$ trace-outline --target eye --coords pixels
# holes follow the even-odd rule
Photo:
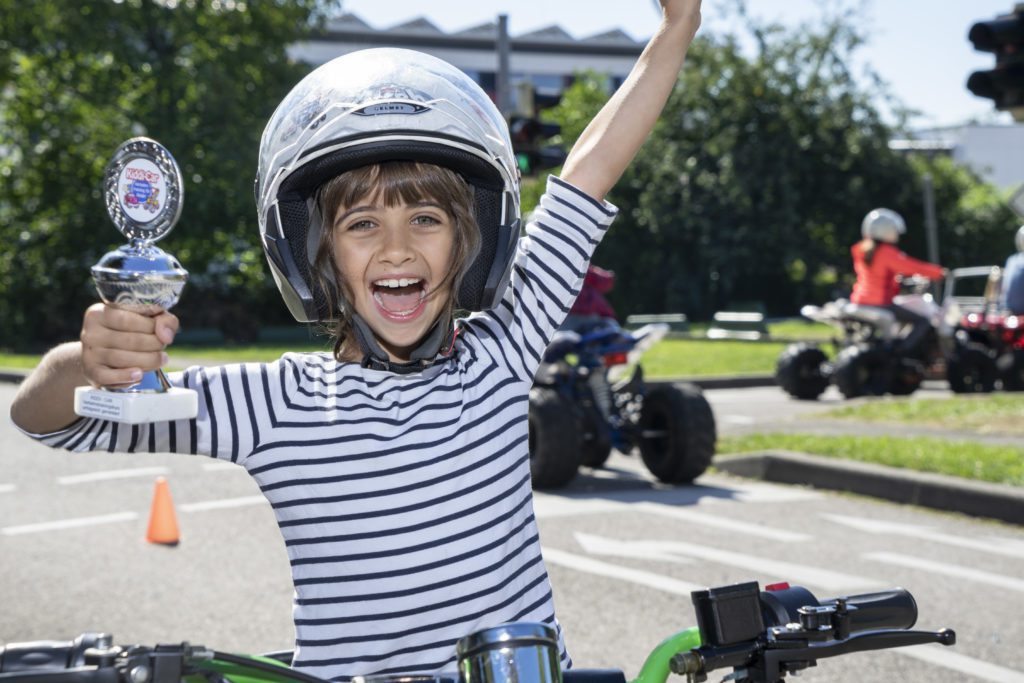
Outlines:
[[[365,218],[354,220],[342,226],[345,231],[365,231],[374,228],[376,224],[371,219]]]
[[[412,222],[416,225],[430,226],[440,224],[442,221],[438,218],[432,215],[426,214],[422,214],[414,217]]]

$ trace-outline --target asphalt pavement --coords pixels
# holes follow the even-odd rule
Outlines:
[[[1020,524],[1024,524],[1024,488],[986,483],[955,477],[818,456],[812,454],[781,451],[766,451],[739,455],[719,454],[713,464],[717,470],[738,476],[780,483],[796,484],[869,496],[891,501]],[[967,440],[1021,446],[1024,440],[1017,436],[968,433],[951,430],[821,419],[808,415],[781,426],[783,430],[829,434],[924,436],[962,441]],[[754,388],[774,386],[775,380],[770,374],[706,378],[687,378],[659,381],[686,382],[695,384],[705,390]],[[0,369],[0,382],[18,383],[27,375],[25,371]],[[794,400],[782,395],[780,401]]]

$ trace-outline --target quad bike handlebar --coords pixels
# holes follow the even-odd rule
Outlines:
[[[671,671],[694,683],[706,680],[711,671],[731,669],[728,679],[744,683],[777,683],[823,659],[852,653],[928,643],[955,644],[956,636],[950,628],[934,632],[910,630],[917,620],[917,605],[910,593],[902,589],[820,600],[804,588],[785,584],[770,585],[762,592],[755,581],[693,592],[692,597],[698,625],[670,636],[650,653],[634,683],[664,683]],[[0,683],[173,683],[226,680],[232,683],[328,683],[289,666],[290,653],[262,656],[229,654],[189,643],[117,646],[109,634],[86,633],[73,640],[15,643],[0,647]],[[564,683],[627,683],[622,671],[615,670],[573,669],[554,673]],[[461,675],[428,677],[436,683],[539,683],[516,675],[506,681],[476,680],[460,660]],[[410,679],[395,675],[394,683]]]

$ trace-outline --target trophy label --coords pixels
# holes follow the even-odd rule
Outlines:
[[[144,157],[131,160],[121,171],[118,180],[120,205],[125,214],[138,223],[148,223],[157,217],[167,195],[167,182],[157,165]]]
[[[77,401],[76,413],[82,416],[108,420],[119,421],[124,417],[126,397],[115,392],[92,390],[75,393]]]

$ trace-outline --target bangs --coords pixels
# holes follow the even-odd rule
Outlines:
[[[404,205],[428,202],[438,204],[451,215],[456,204],[470,204],[471,193],[468,185],[455,171],[434,165],[408,161],[397,161],[377,164],[351,170],[324,185],[322,197],[323,205],[337,210],[343,207],[352,207],[363,203],[380,204],[389,208]]]

